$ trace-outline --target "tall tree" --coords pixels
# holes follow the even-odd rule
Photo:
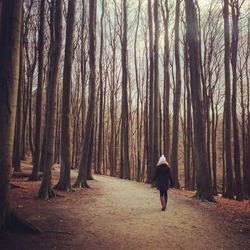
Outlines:
[[[179,45],[180,41],[179,37],[180,15],[180,4],[181,4],[180,0],[177,0],[176,3],[175,24],[175,40],[174,44],[175,48],[175,54],[176,76],[176,82],[173,107],[174,108],[173,113],[173,117],[172,138],[172,146],[171,163],[173,178],[174,186],[179,189],[180,185],[178,179],[178,148],[179,142],[178,138],[179,134],[179,113],[180,107],[181,85],[181,77],[180,58]]]
[[[89,0],[89,65],[90,69],[89,86],[89,91],[88,108],[85,126],[85,131],[83,141],[83,146],[81,154],[80,165],[78,175],[75,186],[81,188],[88,187],[87,180],[87,164],[90,168],[93,144],[92,140],[93,136],[94,125],[96,104],[96,71],[95,73],[96,67],[96,29],[96,0]]]
[[[20,58],[19,77],[18,90],[17,105],[16,114],[15,135],[14,140],[13,159],[13,163],[14,171],[16,172],[20,172],[21,170],[21,149],[22,145],[21,140],[22,130],[23,110],[23,95],[24,75],[24,66],[23,39],[21,39],[20,48]],[[23,30],[23,10],[22,12],[22,19],[21,36],[22,38]]]
[[[148,152],[147,159],[148,157],[147,164],[148,164],[147,169],[147,183],[151,183],[152,182],[154,166],[153,154],[154,150],[154,115],[154,100],[153,102],[154,95],[153,90],[154,92],[154,61],[153,40],[153,32],[152,11],[152,4],[151,0],[148,0],[148,19],[149,39],[149,49],[148,47],[149,53],[149,115],[148,128],[149,132],[148,145]]]
[[[74,27],[75,23],[75,12],[76,0],[72,0],[68,2],[68,7],[66,31],[65,55],[64,62],[63,79],[62,102],[61,128],[61,151],[60,174],[60,178],[56,188],[62,190],[70,190],[71,188],[70,178],[71,160],[71,136],[70,121],[71,111],[70,107],[71,103],[71,95],[70,95],[72,84],[71,76],[72,72],[73,50]]]
[[[194,141],[197,171],[197,188],[196,197],[200,199],[204,199],[210,201],[214,201],[212,191],[212,187],[210,181],[208,165],[207,160],[206,149],[205,126],[203,102],[202,98],[201,87],[200,62],[200,54],[199,47],[198,30],[197,15],[195,7],[193,0],[185,0],[187,39],[189,49],[190,81],[191,89],[191,93],[193,108],[194,130]]]
[[[31,180],[36,180],[38,179],[38,175],[40,163],[41,151],[41,132],[42,110],[42,102],[43,82],[44,60],[44,34],[45,12],[45,0],[41,0],[40,7],[40,19],[39,17],[40,25],[39,30],[38,51],[38,81],[37,85],[36,102],[36,118],[35,139],[35,151],[34,156],[32,173],[30,179]]]
[[[22,12],[22,1],[8,0],[4,0],[2,3],[2,9],[0,27],[0,105],[0,160],[0,180],[1,178],[0,187],[0,229],[5,228],[11,215],[9,200],[10,176],[12,164],[12,160],[14,136],[16,113],[16,109],[18,88],[20,53],[21,26]]]
[[[158,160],[160,153],[160,104],[159,83],[159,31],[160,33],[159,26],[159,0],[154,0],[154,25],[155,29],[154,46],[154,88],[153,92],[154,98],[153,96],[154,102],[154,144],[153,142],[154,147],[153,158],[153,162],[154,166],[155,166]]]
[[[121,178],[129,179],[131,178],[130,167],[129,146],[129,119],[128,98],[128,72],[127,51],[127,0],[123,0],[123,29],[121,44],[122,50],[121,54],[122,58],[122,111],[121,109],[122,114],[121,135],[121,174]]]
[[[101,24],[101,30],[100,45],[100,49],[99,68],[100,79],[99,86],[100,103],[99,106],[99,119],[98,138],[98,144],[97,167],[97,173],[100,174],[102,173],[103,159],[103,134],[104,130],[103,125],[104,127],[103,118],[103,104],[104,98],[103,85],[103,52],[104,40],[103,36],[104,30],[104,23],[103,25],[104,18],[105,4],[105,0],[102,0],[102,5]]]
[[[136,179],[139,183],[141,176],[141,138],[140,119],[140,110],[141,94],[141,90],[139,80],[139,76],[137,58],[137,46],[138,32],[140,20],[141,2],[140,0],[139,0],[138,5],[137,14],[137,18],[135,34],[134,45],[134,54],[135,72],[136,84],[137,94],[137,98],[136,113],[137,111],[136,118],[136,124],[137,136],[136,141],[137,147],[136,145],[137,150],[136,155],[137,153],[137,161],[136,166],[137,164],[137,170]],[[141,108],[142,109],[142,105]],[[141,111],[142,114],[142,110]]]
[[[169,62],[169,11],[170,13],[169,7],[168,0],[165,0],[165,4],[161,3],[164,23],[164,84],[163,105],[163,123],[164,121],[163,129],[164,147],[164,151],[163,151],[168,161],[170,159],[169,155],[170,151],[170,113],[169,109],[170,89],[170,83]]]
[[[55,29],[54,32],[54,37],[52,37],[53,43],[51,49],[50,68],[48,84],[47,107],[46,123],[45,134],[46,139],[45,140],[44,165],[43,168],[43,177],[39,192],[38,197],[46,199],[53,197],[54,195],[51,185],[51,176],[52,166],[54,162],[54,158],[53,157],[54,153],[55,133],[55,111],[56,93],[59,77],[59,67],[61,54],[62,44],[62,0],[55,0],[55,13],[53,21]]]
[[[233,182],[232,165],[232,161],[231,156],[232,158],[231,149],[231,92],[230,69],[230,48],[229,25],[229,5],[228,0],[224,0],[224,38],[225,46],[224,44],[225,50],[224,58],[225,76],[225,100],[224,104],[225,122],[225,143],[226,165],[226,196],[231,199],[233,199]]]
[[[243,193],[241,176],[240,155],[240,150],[239,133],[238,129],[237,106],[237,59],[238,51],[239,29],[238,27],[240,11],[239,1],[237,0],[231,0],[232,20],[232,32],[231,53],[232,75],[233,79],[232,84],[233,88],[232,89],[232,116],[233,126],[234,148],[234,166],[236,186],[235,185],[236,199],[238,200],[242,200],[243,198]]]

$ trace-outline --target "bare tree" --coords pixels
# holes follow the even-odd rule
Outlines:
[[[65,53],[64,64],[63,79],[62,102],[61,130],[61,151],[60,174],[60,178],[58,183],[56,186],[57,189],[66,190],[70,191],[71,187],[70,179],[71,159],[71,139],[70,122],[71,110],[70,106],[71,102],[70,98],[70,94],[72,86],[72,79],[71,81],[72,73],[73,49],[74,28],[75,22],[75,11],[76,1],[72,0],[68,2],[67,24],[66,29],[66,36]]]
[[[96,0],[89,0],[89,65],[90,69],[89,88],[89,92],[88,109],[85,126],[85,131],[83,141],[83,146],[81,154],[80,165],[77,179],[75,185],[76,187],[83,188],[88,187],[87,180],[87,167],[90,166],[91,160],[91,156],[93,149],[93,144],[92,139],[93,141],[94,123],[95,116],[96,96],[96,54],[95,56],[96,48]]]
[[[39,32],[38,49],[38,81],[37,85],[36,102],[36,119],[35,140],[35,149],[34,156],[32,173],[30,179],[31,180],[36,180],[38,179],[38,175],[40,163],[41,151],[41,131],[42,109],[42,98],[43,82],[44,60],[44,34],[45,12],[45,0],[41,0],[40,7],[40,16],[39,20],[40,22]]]
[[[234,148],[234,162],[235,178],[236,184],[235,188],[236,194],[236,198],[237,200],[241,200],[243,199],[242,188],[241,171],[240,160],[240,151],[239,134],[238,129],[237,106],[237,64],[238,44],[239,30],[238,25],[240,13],[240,9],[239,2],[238,0],[231,0],[232,20],[232,31],[231,54],[231,58],[233,82],[232,87],[233,85],[232,92],[232,116],[233,126]]]
[[[99,86],[100,103],[99,110],[99,119],[98,138],[98,147],[97,166],[97,173],[100,174],[102,173],[103,161],[103,136],[104,132],[103,121],[103,115],[104,111],[103,106],[104,97],[103,80],[103,52],[104,40],[103,36],[104,32],[104,23],[103,25],[104,18],[105,4],[105,0],[102,0],[102,5],[101,24],[101,30],[100,45],[100,49],[99,68],[100,81]]]
[[[47,114],[46,119],[45,138],[46,136],[45,145],[43,175],[42,181],[38,195],[39,198],[47,199],[53,197],[54,193],[51,186],[51,172],[54,161],[53,154],[54,156],[55,130],[55,103],[56,99],[55,98],[59,77],[59,66],[61,54],[62,42],[62,0],[55,0],[55,16],[53,21],[55,26],[54,37],[52,37],[50,65],[49,80],[47,88],[48,88],[47,103]],[[52,7],[52,11],[54,11]]]
[[[180,60],[179,43],[180,41],[179,36],[180,14],[180,4],[181,4],[180,0],[177,0],[176,3],[175,27],[175,54],[176,76],[176,83],[174,96],[173,109],[174,107],[173,114],[173,118],[172,139],[172,147],[171,162],[173,178],[174,186],[177,188],[181,187],[180,186],[178,178],[178,150],[179,122],[180,98],[181,96],[181,75]]]
[[[148,152],[147,159],[148,157],[147,164],[148,164],[147,169],[147,183],[151,183],[152,181],[154,170],[154,104],[153,100],[154,96],[153,90],[154,92],[154,61],[153,40],[153,32],[152,11],[152,5],[151,0],[148,0],[148,19],[149,39],[149,49],[148,47],[149,53],[149,103],[148,101],[149,107],[149,115],[148,128],[149,132],[148,143]]]
[[[230,50],[229,29],[229,7],[228,0],[224,0],[224,29],[225,51],[224,61],[225,73],[225,101],[224,105],[225,121],[225,139],[226,169],[226,196],[231,199],[233,199],[233,186],[232,163],[231,144],[231,89],[230,84],[231,86],[230,79]]]
[[[189,49],[189,56],[191,92],[193,109],[194,129],[194,140],[195,152],[197,171],[197,180],[196,178],[197,188],[196,197],[202,199],[210,201],[214,201],[211,184],[210,182],[206,151],[205,125],[203,104],[201,89],[200,61],[200,55],[198,35],[198,30],[197,15],[195,7],[193,0],[185,0],[186,20],[187,28],[187,41]]]
[[[121,174],[120,172],[121,178],[130,179],[131,177],[130,168],[129,149],[129,119],[128,98],[128,68],[127,63],[128,65],[127,58],[127,0],[123,0],[123,25],[121,45],[122,49],[122,112],[121,110],[122,114],[121,137]]]
[[[0,180],[1,178],[0,187],[0,229],[4,229],[8,225],[11,215],[11,211],[9,202],[10,176],[12,165],[13,148],[17,101],[18,85],[19,74],[20,52],[21,27],[22,13],[22,1],[8,0],[4,0],[2,4],[0,36],[0,142]]]

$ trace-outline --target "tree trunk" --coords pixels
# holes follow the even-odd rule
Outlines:
[[[96,66],[96,54],[95,56],[96,48],[96,0],[89,0],[89,59],[90,75],[89,92],[90,90],[89,97],[89,102],[88,109],[85,126],[85,131],[83,141],[83,147],[82,149],[80,163],[78,175],[75,186],[81,188],[88,187],[87,180],[87,167],[92,160],[92,157],[89,156],[92,151],[93,145],[91,141],[94,125],[95,114],[96,96],[96,72],[95,74]]]
[[[224,0],[224,29],[225,51],[224,61],[225,73],[225,101],[224,105],[225,113],[225,138],[226,166],[226,194],[227,198],[233,199],[233,180],[232,165],[232,161],[231,156],[232,158],[231,149],[231,89],[230,84],[231,86],[230,75],[230,51],[229,30],[229,12],[228,8],[229,8],[228,0]]]
[[[0,143],[0,180],[1,178],[0,187],[0,230],[6,227],[11,214],[9,199],[9,190],[10,178],[12,163],[14,135],[16,114],[19,72],[20,54],[21,25],[22,13],[22,1],[8,0],[4,0],[2,3],[2,10],[0,28],[1,32],[0,37]]]
[[[165,29],[164,34],[164,85],[163,106],[163,120],[164,124],[163,127],[164,149],[164,153],[168,162],[170,159],[170,113],[169,109],[170,89],[170,83],[169,62],[169,13],[168,0],[165,0],[165,10],[164,12],[164,7],[162,5],[163,13],[164,25]]]
[[[180,107],[181,85],[181,73],[180,62],[179,41],[179,31],[180,9],[180,0],[177,0],[176,3],[175,27],[175,52],[176,74],[176,84],[174,98],[174,106],[173,104],[174,109],[173,113],[172,144],[172,148],[171,163],[172,171],[174,186],[175,188],[179,188],[180,186],[178,178],[178,148],[179,126],[179,113]]]
[[[238,43],[238,39],[239,31],[238,27],[239,15],[239,7],[238,3],[232,3],[231,7],[232,11],[232,18],[233,22],[232,31],[231,55],[232,72],[233,78],[232,87],[233,85],[232,94],[232,115],[233,127],[234,149],[234,167],[235,175],[236,187],[235,185],[236,199],[239,200],[239,201],[243,199],[242,188],[241,172],[240,159],[240,150],[239,135],[238,128],[237,107],[237,61]]]
[[[136,164],[137,168],[136,179],[139,183],[141,176],[141,145],[140,126],[140,105],[141,95],[141,91],[139,83],[139,76],[137,58],[137,52],[136,54],[137,49],[137,45],[138,31],[140,19],[141,3],[141,1],[139,0],[137,12],[137,20],[135,33],[134,46],[134,56],[135,70],[136,80],[137,96],[136,115],[136,132],[137,130],[136,144],[137,152],[136,150],[137,160]],[[141,108],[142,110],[142,105]]]
[[[70,178],[71,160],[71,132],[70,128],[71,126],[70,122],[71,112],[71,107],[70,109],[71,101],[70,96],[72,83],[71,78],[72,71],[73,53],[73,39],[74,35],[75,15],[75,11],[76,1],[72,0],[68,2],[68,8],[66,32],[65,55],[64,62],[63,79],[62,102],[61,128],[61,151],[60,174],[60,178],[58,184],[56,185],[56,189],[69,191],[71,188]]]
[[[153,42],[153,32],[152,11],[152,5],[151,0],[148,0],[148,18],[149,38],[149,89],[149,117],[148,126],[149,132],[148,145],[148,156],[147,165],[148,163],[147,170],[147,183],[151,183],[152,181],[153,176],[154,172],[154,157],[153,159],[154,153],[154,92],[153,94],[154,88],[154,63]]]
[[[56,0],[55,5],[55,17],[54,21],[55,29],[55,37],[51,39],[53,39],[51,58],[50,65],[50,70],[48,86],[49,89],[47,99],[48,97],[47,106],[47,112],[45,134],[46,138],[45,147],[44,158],[43,177],[38,196],[40,198],[46,199],[50,198],[54,196],[51,186],[51,174],[53,162],[54,147],[55,139],[55,111],[56,91],[59,78],[59,68],[61,52],[62,44],[62,0]]]
[[[196,198],[202,199],[210,201],[215,201],[212,193],[212,189],[209,176],[209,172],[206,152],[206,147],[204,111],[201,89],[200,61],[199,40],[197,39],[198,33],[197,16],[195,6],[193,0],[185,0],[186,17],[187,31],[187,41],[189,48],[189,54],[191,86],[191,91],[193,108],[194,128],[195,152],[196,156],[197,174],[196,182],[197,186]]]
[[[130,150],[129,143],[129,119],[128,98],[128,79],[127,46],[127,0],[123,0],[123,31],[121,44],[122,50],[122,105],[122,116],[121,143],[122,141],[121,148],[121,164],[123,171],[121,171],[121,178],[127,179],[131,179],[130,167],[129,148]]]
[[[21,151],[22,145],[21,141],[23,116],[23,95],[24,75],[24,66],[23,45],[23,39],[21,39],[20,44],[20,62],[19,73],[18,92],[17,103],[16,116],[14,144],[13,155],[13,163],[14,171],[16,172],[20,172],[21,170]],[[22,23],[21,32],[21,37],[23,33],[23,23]],[[23,10],[22,12],[22,22],[23,22]]]
[[[104,130],[103,126],[103,100],[104,96],[103,89],[103,41],[103,34],[104,30],[103,23],[105,7],[105,2],[106,1],[102,0],[102,7],[101,22],[101,29],[100,46],[100,50],[99,67],[100,81],[99,85],[100,97],[99,116],[99,120],[98,137],[98,144],[97,167],[97,174],[102,174],[103,170],[103,134]]]
[[[155,29],[154,50],[154,92],[153,90],[154,98],[154,141],[153,146],[154,144],[153,159],[153,166],[156,166],[158,159],[160,155],[160,105],[159,84],[159,30],[159,0],[154,0],[154,21]]]
[[[40,7],[40,25],[39,30],[38,51],[38,81],[37,85],[36,102],[36,118],[35,139],[35,148],[32,173],[30,179],[31,180],[36,180],[38,179],[38,175],[40,163],[41,151],[41,130],[42,114],[42,110],[43,88],[43,82],[44,60],[44,34],[45,12],[45,0],[41,0]]]
[[[189,190],[192,190],[191,168],[191,144],[192,138],[191,140],[192,134],[192,117],[191,110],[192,112],[191,100],[190,85],[189,68],[190,68],[188,60],[188,48],[187,41],[185,41],[184,46],[184,74],[185,78],[184,79],[186,92],[187,94],[187,109],[186,107],[187,113],[183,113],[186,117],[186,152],[185,171],[185,188]]]

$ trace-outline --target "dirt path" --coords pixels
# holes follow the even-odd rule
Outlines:
[[[89,182],[91,189],[78,190],[70,194],[63,193],[64,198],[59,198],[48,201],[33,200],[39,183],[34,184],[33,193],[26,189],[27,182],[19,182],[25,189],[13,193],[12,199],[18,213],[45,231],[44,235],[34,236],[7,234],[0,236],[0,249],[250,249],[250,214],[242,218],[236,213],[218,213],[218,204],[202,202],[186,197],[180,192],[170,190],[168,207],[165,212],[161,211],[158,191],[148,185],[104,176],[95,176],[95,180]]]
[[[231,228],[232,221],[226,221],[222,218],[208,213],[206,210],[199,206],[199,202],[193,200],[170,192],[169,202],[167,210],[164,212],[160,210],[159,196],[157,190],[152,188],[148,185],[107,177],[98,176],[92,184],[99,192],[98,198],[92,206],[85,209],[80,212],[81,223],[84,225],[84,233],[78,236],[75,243],[76,248],[83,246],[89,249],[191,249],[250,249],[250,240],[247,235],[242,234],[235,232],[236,228]]]

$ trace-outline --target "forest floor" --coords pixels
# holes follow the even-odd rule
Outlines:
[[[43,234],[36,235],[34,234],[6,232],[0,234],[0,249],[134,249],[250,249],[250,201],[241,202],[231,201],[217,197],[217,203],[202,202],[192,198],[193,192],[171,189],[169,193],[169,203],[166,211],[161,211],[158,191],[146,184],[104,176],[94,176],[95,180],[89,181],[90,188],[78,190],[70,193],[58,192],[59,197],[47,201],[35,199],[41,182],[28,182],[26,178],[13,178],[11,182],[21,187],[11,190],[11,205],[19,215],[43,230]],[[55,169],[53,176],[53,184],[56,184],[59,170]],[[30,172],[30,167],[26,166],[23,171]],[[72,171],[73,180],[77,172]]]

